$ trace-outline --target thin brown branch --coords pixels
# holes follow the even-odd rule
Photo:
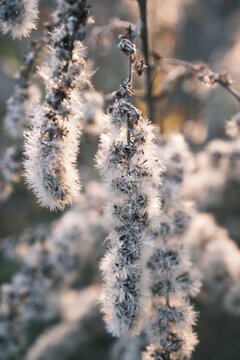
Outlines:
[[[167,64],[179,66],[179,65],[184,67],[191,72],[199,74],[199,80],[205,84],[207,84],[214,85],[215,83],[219,84],[223,87],[230,93],[240,102],[240,92],[237,91],[232,85],[233,82],[226,71],[220,72],[214,72],[210,69],[208,65],[203,63],[198,63],[196,64],[189,62],[177,59],[168,58],[164,58],[159,60],[155,63],[154,67],[156,67],[163,64]]]
[[[177,67],[168,72],[163,81],[160,91],[156,94],[151,97],[152,101],[161,100],[165,98],[169,95],[171,87],[172,84],[183,79],[188,77],[192,75],[192,72],[182,66],[177,66]],[[136,97],[145,101],[147,101],[147,96],[145,92],[139,89],[134,89],[131,95],[131,96]],[[110,101],[114,98],[114,93],[109,93],[104,95],[104,100],[106,101]]]

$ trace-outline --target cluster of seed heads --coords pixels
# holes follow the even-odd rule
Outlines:
[[[81,93],[84,88],[92,89],[90,80],[92,73],[90,66],[84,59],[84,49],[79,40],[83,38],[85,33],[84,29],[91,11],[84,0],[67,6],[63,14],[60,7],[58,17],[64,19],[60,26],[52,32],[50,39],[50,61],[41,68],[39,72],[45,82],[46,90],[45,103],[39,106],[32,121],[32,130],[26,133],[26,143],[25,147],[27,159],[25,162],[26,180],[37,196],[41,204],[52,209],[58,208],[62,209],[78,197],[80,186],[79,176],[76,163],[79,146],[79,138],[81,130],[81,117],[83,104],[81,100]]]

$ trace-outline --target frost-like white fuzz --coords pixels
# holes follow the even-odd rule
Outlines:
[[[0,0],[0,28],[4,34],[11,33],[13,38],[21,38],[22,36],[26,37],[30,34],[31,30],[36,28],[36,22],[38,18],[38,0]]]
[[[147,292],[146,287],[148,280],[145,263],[149,253],[150,233],[159,226],[160,204],[157,188],[162,170],[162,166],[158,156],[158,150],[155,144],[155,129],[149,122],[141,117],[139,112],[128,100],[126,94],[122,94],[121,99],[116,99],[113,105],[109,110],[110,121],[106,130],[101,138],[101,142],[97,156],[97,165],[105,180],[106,185],[111,194],[110,202],[107,208],[113,229],[109,237],[109,250],[102,262],[101,268],[104,276],[104,282],[101,299],[104,316],[108,329],[113,335],[118,336],[129,333],[134,334],[139,331],[139,326]]]
[[[200,284],[196,277],[195,272],[192,268],[192,264],[189,258],[188,252],[182,249],[182,244],[177,240],[172,239],[168,244],[156,244],[148,261],[147,264],[151,274],[151,292],[153,298],[160,297],[168,297],[174,295],[185,296],[195,296],[199,291]]]
[[[143,359],[148,359],[149,354],[154,348],[153,359],[164,358],[164,353],[171,354],[171,359],[183,359],[190,356],[197,342],[196,336],[193,332],[192,327],[195,323],[195,313],[193,309],[189,304],[188,299],[189,296],[194,296],[198,293],[200,284],[194,277],[194,271],[186,253],[183,248],[180,239],[168,238],[168,242],[164,242],[162,245],[158,244],[154,250],[147,264],[150,270],[151,277],[150,280],[152,296],[146,316],[146,330],[152,345],[151,349],[144,354]]]
[[[151,296],[146,314],[145,329],[149,337],[151,345],[143,355],[143,359],[156,359],[154,360],[175,359],[182,360],[188,358],[193,350],[197,342],[195,334],[193,332],[192,327],[195,323],[195,319],[196,315],[188,300],[189,296],[194,296],[199,292],[200,283],[197,277],[197,272],[193,267],[189,255],[184,246],[184,238],[191,222],[191,217],[192,213],[191,209],[184,199],[181,193],[181,187],[185,179],[186,173],[191,172],[194,168],[192,157],[182,136],[172,135],[165,145],[160,147],[160,152],[165,162],[166,168],[160,187],[163,204],[163,211],[160,217],[160,230],[154,233],[155,242],[151,255],[148,260],[147,265],[150,272],[149,285]]]
[[[44,104],[39,106],[34,109],[35,113],[32,120],[32,129],[25,134],[26,140],[25,148],[26,160],[24,164],[25,168],[25,176],[29,187],[33,190],[42,206],[48,207],[52,210],[57,209],[63,209],[66,205],[70,204],[78,197],[80,189],[80,183],[79,176],[76,164],[79,147],[79,138],[81,130],[81,120],[83,105],[80,94],[83,89],[91,87],[90,77],[92,73],[91,66],[84,60],[84,49],[80,42],[75,42],[73,49],[69,49],[67,67],[65,58],[57,56],[57,49],[62,50],[60,41],[60,46],[56,49],[50,49],[50,61],[41,68],[39,72],[42,76],[45,82],[46,88],[46,99]],[[62,30],[62,37],[65,32]]]
[[[34,192],[37,197],[40,204],[53,210],[57,208],[62,210],[66,205],[72,203],[75,198],[79,195],[80,188],[78,171],[76,165],[79,144],[78,139],[79,136],[77,120],[73,118],[67,122],[59,121],[57,125],[52,124],[47,122],[46,114],[50,111],[48,107],[44,108],[41,106],[35,109],[35,115],[32,124],[32,129],[25,134],[26,138],[25,149],[26,159],[24,164],[25,168],[25,175],[28,185]]]
[[[84,28],[90,13],[89,8],[85,1],[75,2],[67,1],[65,6],[60,6],[55,14],[59,21],[49,36],[49,57],[47,63],[40,68],[39,73],[44,81],[46,90],[45,101],[35,112],[32,122],[32,129],[26,133],[25,158],[25,175],[28,185],[35,193],[41,205],[54,209],[62,209],[73,202],[78,196],[80,188],[79,181],[79,176],[76,163],[79,145],[79,137],[81,130],[81,121],[83,110],[83,103],[81,96],[83,90],[92,89],[91,80],[92,73],[91,64],[85,61],[85,50],[79,40],[84,38],[85,32]]]
[[[169,359],[169,354],[171,354],[170,360],[186,360],[191,358],[191,354],[198,342],[195,334],[189,328],[185,328],[183,333],[182,331],[177,335],[176,333],[172,333],[166,338],[161,341],[161,344],[151,344],[147,347],[147,351],[142,353],[142,360],[163,360],[167,359],[165,358],[166,353]],[[162,348],[168,349],[167,351],[163,351]]]
[[[184,359],[189,357],[197,342],[196,335],[192,332],[192,327],[196,322],[196,314],[192,307],[180,297],[173,297],[169,299],[173,305],[171,306],[165,303],[164,299],[155,299],[151,305],[151,321],[149,325],[148,333],[150,337],[151,343],[152,343],[143,357],[143,359],[147,359],[151,352],[155,355],[151,357],[157,360],[161,355],[164,360],[164,354],[171,354],[171,359]]]

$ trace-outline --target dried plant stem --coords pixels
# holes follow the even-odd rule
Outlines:
[[[26,153],[25,167],[26,171],[26,179],[30,188],[32,188],[42,205],[47,206],[51,209],[62,209],[78,197],[80,187],[78,170],[76,164],[77,155],[79,147],[79,138],[80,132],[79,117],[82,107],[80,92],[83,88],[91,88],[91,69],[84,59],[83,47],[80,41],[86,36],[83,29],[88,19],[90,13],[85,1],[70,5],[68,9],[64,10],[64,14],[70,14],[67,18],[60,13],[60,19],[65,19],[61,27],[49,35],[49,48],[50,60],[38,71],[44,80],[46,88],[45,102],[40,106],[37,114],[33,117],[31,130],[26,133],[26,141],[25,145]]]
[[[128,80],[130,88],[132,88],[132,81],[133,73],[132,75],[133,62],[133,58],[131,54],[129,57],[129,63],[128,76]],[[127,142],[130,147],[131,145],[131,130],[129,118],[128,117],[127,124]],[[129,27],[129,34],[130,40],[131,40],[133,44],[134,42],[135,37],[132,33],[131,27]],[[128,174],[130,170],[130,162],[128,158]],[[129,92],[128,97],[128,101],[131,102],[131,95]]]
[[[208,66],[208,65],[203,63],[195,64],[185,61],[177,59],[169,58],[165,58],[158,60],[155,65],[155,67],[162,64],[168,64],[175,65],[179,66],[179,65],[184,67],[191,72],[200,74],[199,78],[202,82],[214,85],[213,84],[217,83],[219,84],[223,87],[230,93],[240,102],[240,92],[237,91],[232,85],[232,81],[230,77],[228,76],[227,72],[221,72],[217,73],[212,71]]]
[[[122,35],[119,47],[129,58],[128,77],[122,83],[119,90],[115,93],[114,102],[109,109],[110,120],[105,132],[102,136],[100,145],[97,155],[97,166],[104,177],[112,195],[109,207],[109,213],[113,228],[109,236],[109,249],[102,262],[101,267],[104,277],[104,281],[101,299],[103,307],[102,308],[108,331],[115,336],[119,336],[128,334],[135,335],[140,331],[143,311],[146,299],[147,276],[144,270],[148,252],[147,245],[150,240],[150,235],[158,226],[158,220],[160,213],[160,203],[157,189],[162,169],[158,156],[158,150],[155,144],[155,129],[146,119],[142,118],[139,110],[132,105],[131,98],[133,92],[132,67],[136,59],[136,49],[134,43],[137,31],[132,32],[131,26]]]
[[[139,7],[140,11],[141,21],[141,33],[142,47],[146,65],[147,65],[146,71],[146,75],[145,79],[146,83],[146,99],[148,110],[148,117],[150,121],[150,122],[154,122],[154,113],[152,97],[152,88],[151,71],[151,67],[149,63],[149,53],[148,38],[147,17],[147,0],[138,0]]]
[[[31,73],[35,65],[35,62],[39,54],[43,48],[45,46],[48,44],[51,36],[51,32],[59,26],[60,26],[64,19],[68,16],[69,12],[68,11],[62,14],[62,15],[57,22],[51,25],[45,25],[45,33],[41,38],[40,40],[31,43],[31,50],[28,52],[29,56],[25,56],[24,61],[25,59],[25,62],[22,69],[20,73],[18,82],[26,81],[25,80],[25,79],[30,77],[30,73]]]

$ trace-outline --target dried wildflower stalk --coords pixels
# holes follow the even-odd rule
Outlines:
[[[45,82],[46,90],[45,103],[34,110],[35,114],[32,121],[32,130],[26,133],[26,142],[25,147],[27,160],[25,161],[26,179],[29,186],[35,193],[41,205],[48,207],[52,210],[57,208],[62,209],[69,204],[78,196],[80,187],[78,171],[75,164],[78,152],[80,129],[79,120],[81,116],[82,106],[80,95],[81,91],[87,87],[91,88],[90,78],[92,74],[91,67],[84,59],[84,49],[80,42],[85,35],[84,28],[89,18],[89,9],[84,0],[70,5],[65,3],[67,14],[62,25],[51,34],[49,51],[50,59],[49,63],[42,67],[39,72]],[[59,3],[60,12],[61,7]]]
[[[191,164],[191,158],[183,139],[179,136],[173,136],[163,148],[162,155],[166,162],[167,170],[161,186],[161,194],[163,194],[163,212],[161,216],[161,224],[160,231],[155,233],[155,245],[152,253],[147,263],[150,273],[150,285],[151,299],[149,303],[146,322],[146,330],[150,338],[151,344],[143,355],[143,359],[168,360],[166,359],[179,360],[188,359],[197,342],[196,335],[192,332],[192,327],[195,323],[196,315],[188,300],[189,296],[195,296],[199,289],[199,281],[195,278],[191,263],[188,255],[184,248],[184,244],[183,240],[191,218],[187,207],[181,196],[180,190],[186,171],[186,165]]]
[[[141,22],[141,36],[142,46],[144,57],[146,64],[146,75],[145,79],[146,85],[146,97],[145,97],[148,110],[148,116],[150,121],[154,123],[154,112],[152,98],[152,81],[151,74],[152,70],[149,62],[149,53],[148,36],[147,15],[147,0],[138,0],[139,10],[140,10]]]
[[[22,137],[24,126],[26,123],[27,113],[30,107],[40,99],[40,92],[36,85],[31,85],[31,76],[36,67],[36,64],[39,54],[51,41],[52,32],[59,28],[62,24],[71,14],[70,8],[65,8],[63,12],[58,11],[60,8],[60,2],[58,5],[59,9],[55,12],[54,17],[55,21],[51,26],[46,22],[44,29],[44,33],[40,40],[32,41],[30,49],[24,57],[24,62],[17,77],[13,94],[7,101],[7,110],[4,122],[5,130],[13,137]]]
[[[211,85],[218,84],[225,88],[229,93],[233,95],[238,102],[240,102],[240,94],[233,86],[233,81],[229,75],[226,71],[219,72],[217,73],[212,71],[209,66],[203,63],[196,64],[189,62],[177,59],[166,58],[162,58],[156,62],[155,67],[159,65],[165,64],[169,64],[177,66],[182,66],[187,69],[190,73],[194,73],[199,74],[198,78],[203,84],[207,84]],[[159,99],[161,93],[155,97]]]
[[[48,43],[50,35],[48,26],[46,26],[44,34],[40,41],[32,41],[30,49],[26,56],[24,58],[24,63],[21,67],[19,74],[17,74],[16,79],[15,85],[13,93],[7,102],[7,109],[6,114],[4,120],[4,127],[6,131],[10,136],[14,138],[21,137],[23,134],[24,125],[26,124],[27,113],[29,108],[38,102],[40,98],[40,91],[37,86],[31,83],[31,75],[36,65],[36,62],[39,54],[46,44]],[[59,24],[58,23],[51,26],[52,29],[56,28]]]
[[[10,32],[13,38],[20,38],[23,36],[25,37],[29,35],[32,29],[35,29],[35,25],[38,17],[38,0],[0,0],[0,27],[1,31],[5,34]]]
[[[150,232],[158,226],[158,220],[160,205],[157,188],[162,167],[158,157],[157,149],[154,143],[155,139],[154,128],[147,120],[142,118],[138,109],[133,106],[130,101],[132,91],[132,66],[135,59],[135,46],[131,40],[131,29],[128,29],[128,36],[123,37],[120,43],[120,49],[130,57],[129,64],[129,78],[122,83],[119,91],[115,92],[113,105],[109,107],[109,114],[110,120],[106,132],[102,135],[100,147],[97,156],[97,165],[112,195],[108,209],[113,226],[113,230],[109,236],[110,243],[108,252],[102,262],[101,267],[104,277],[104,282],[101,301],[107,328],[113,335],[118,336],[128,333],[136,333],[139,328],[139,323],[146,293],[145,291],[147,279],[143,270],[146,258],[147,248]]]

